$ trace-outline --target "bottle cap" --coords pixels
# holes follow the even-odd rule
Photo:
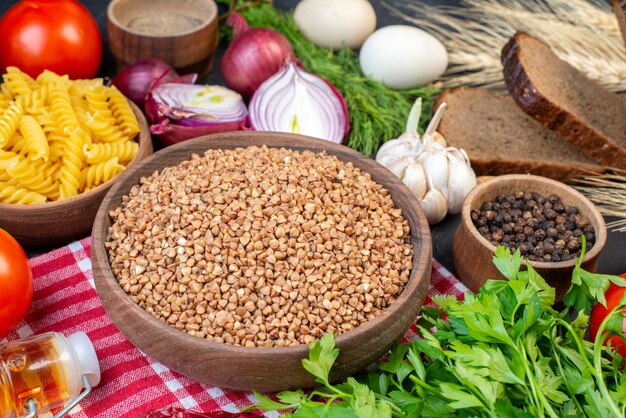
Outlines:
[[[101,373],[97,356],[94,348],[88,336],[84,332],[79,331],[66,338],[75,353],[80,369],[80,375],[86,375],[93,388],[100,383]]]

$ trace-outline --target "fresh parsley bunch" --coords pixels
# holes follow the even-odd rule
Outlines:
[[[602,339],[594,343],[584,340],[592,304],[604,302],[604,293],[610,282],[626,287],[626,280],[613,276],[589,273],[581,268],[585,243],[573,273],[572,285],[565,298],[565,310],[554,310],[555,290],[529,265],[521,272],[523,260],[518,250],[512,256],[508,248],[498,247],[493,262],[508,280],[488,280],[478,294],[467,293],[462,301],[450,295],[433,299],[438,308],[424,307],[418,325],[422,338],[407,344],[398,344],[378,370],[333,386],[329,381],[329,372],[339,353],[331,334],[311,345],[309,357],[302,365],[323,386],[311,392],[289,391],[278,393],[278,402],[258,393],[259,402],[252,407],[267,410],[294,410],[283,417],[383,418],[390,417],[584,417],[602,418],[626,416],[626,375],[623,371],[626,361],[612,350],[602,345]],[[626,296],[602,323],[599,335],[605,330],[622,335],[623,313],[617,311],[626,305]]]

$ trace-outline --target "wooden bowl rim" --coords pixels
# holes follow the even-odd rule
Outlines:
[[[164,36],[144,33],[133,30],[122,24],[114,13],[113,10],[116,4],[126,0],[111,0],[107,8],[107,17],[111,23],[115,25],[119,29],[127,33],[140,37],[169,40],[171,39],[178,38],[199,32],[209,27],[212,23],[216,21],[218,14],[218,6],[214,0],[200,0],[206,2],[210,9],[210,14],[199,26],[171,35]]]
[[[125,171],[139,163],[135,157],[128,164],[123,172],[105,182],[90,190],[65,199],[48,202],[31,204],[4,203],[0,201],[0,212],[26,213],[35,210],[37,211],[43,208],[51,209],[57,209],[79,204],[90,199],[99,194],[105,189],[111,187],[125,172]],[[130,99],[129,103],[133,109],[138,120],[140,131],[137,135],[139,147],[137,153],[139,155],[148,148],[152,149],[152,138],[148,128],[147,120],[141,111]],[[150,152],[150,156],[154,152]]]
[[[306,357],[309,351],[309,345],[303,344],[286,347],[247,347],[218,342],[190,335],[158,320],[136,304],[119,285],[111,270],[107,252],[104,246],[107,232],[106,217],[97,216],[93,225],[91,250],[92,255],[106,261],[108,266],[100,280],[106,280],[117,286],[114,291],[128,303],[132,310],[150,321],[151,326],[163,330],[174,338],[181,339],[186,344],[197,350],[228,350],[231,354],[244,353],[248,355],[259,355],[271,358],[277,355],[296,355]],[[431,235],[430,228],[423,210],[408,188],[390,171],[389,179],[395,188],[385,186],[393,199],[396,187],[414,199],[414,215],[420,228],[415,237],[423,242],[419,258],[414,252],[414,260],[417,265],[412,268],[407,283],[398,298],[379,315],[366,323],[335,337],[337,347],[354,339],[375,327],[390,315],[404,308],[406,303],[410,303],[409,297],[419,290],[421,282],[430,276],[430,269],[432,257]],[[254,142],[254,137],[270,134],[277,138],[292,141],[308,140],[317,143],[321,149],[315,152],[325,151],[330,154],[337,150],[351,154],[355,157],[363,160],[367,166],[379,165],[376,161],[343,145],[303,135],[287,133],[246,131],[237,131],[207,135],[190,139],[162,149],[141,161],[133,170],[137,170],[156,159],[164,159],[179,149],[189,148],[191,144],[206,142],[210,144],[211,140],[219,137],[233,142],[233,147],[227,149],[252,147],[265,145]],[[100,208],[109,208],[115,195],[125,184],[132,172],[126,171],[120,181],[113,185],[101,203]],[[94,278],[97,290],[99,281],[94,271]],[[239,144],[242,135],[248,137],[243,143]],[[219,148],[206,147],[206,150]],[[190,150],[190,154],[197,152]]]
[[[574,196],[580,199],[593,216],[589,220],[594,226],[596,240],[592,249],[586,252],[583,259],[583,263],[589,260],[593,259],[599,255],[606,243],[607,235],[606,225],[603,217],[597,208],[581,193],[572,187],[560,182],[546,177],[527,174],[511,174],[493,177],[479,184],[469,193],[464,202],[462,209],[462,218],[461,222],[466,225],[469,232],[476,242],[491,253],[495,252],[496,247],[479,233],[471,219],[471,208],[474,201],[478,196],[493,188],[498,184],[508,184],[515,181],[523,180],[530,184],[545,185],[550,185],[559,190],[559,196],[567,195]],[[574,267],[579,257],[570,260],[558,262],[544,262],[524,260],[534,268],[539,269],[561,269]]]

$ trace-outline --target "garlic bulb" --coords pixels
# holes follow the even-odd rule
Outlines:
[[[418,99],[413,106],[407,122],[406,132],[396,139],[391,140],[382,145],[376,156],[376,161],[386,167],[403,181],[417,198],[421,205],[431,225],[441,221],[449,213],[460,213],[465,197],[476,184],[476,176],[470,165],[468,157],[464,150],[448,147],[444,138],[436,130],[446,106],[444,102],[438,109],[422,137],[416,132],[421,112],[421,99]]]

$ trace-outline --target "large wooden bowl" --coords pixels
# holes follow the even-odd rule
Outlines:
[[[74,239],[83,238],[89,234],[101,202],[112,184],[116,182],[118,177],[116,177],[89,191],[67,199],[39,204],[10,204],[0,203],[0,227],[15,237],[23,246],[40,247],[48,247],[66,243]],[[130,162],[127,169],[132,169],[135,165],[153,152],[151,136],[144,116],[137,106],[130,103],[137,118],[140,126],[139,141],[139,150],[133,161]]]
[[[491,260],[496,247],[480,234],[471,219],[471,211],[480,207],[484,202],[492,202],[500,194],[509,194],[516,191],[535,192],[546,198],[553,193],[560,197],[564,205],[577,207],[580,213],[587,218],[594,227],[596,240],[594,246],[585,255],[582,265],[586,270],[595,272],[598,257],[606,242],[607,236],[607,229],[602,215],[588,199],[571,187],[551,179],[534,175],[515,174],[495,177],[480,184],[469,193],[464,202],[461,223],[454,237],[453,244],[453,259],[457,277],[476,293],[487,279],[504,279]],[[571,283],[571,276],[576,259],[560,262],[529,262],[550,285],[556,289],[556,300],[561,302]]]
[[[301,367],[301,359],[308,357],[308,345],[288,347],[242,347],[214,342],[188,335],[152,317],[135,303],[119,286],[110,268],[107,251],[104,245],[111,222],[108,213],[119,206],[122,198],[142,177],[190,158],[192,153],[202,153],[212,148],[227,149],[265,144],[270,147],[282,147],[298,150],[324,151],[369,173],[375,181],[387,188],[397,206],[401,208],[410,225],[412,244],[414,248],[413,268],[408,283],[398,299],[373,320],[339,336],[336,341],[341,353],[332,372],[333,380],[345,377],[369,365],[390,349],[409,328],[421,308],[429,284],[432,252],[430,231],[425,215],[410,191],[393,174],[373,160],[346,147],[317,139],[291,134],[259,132],[234,132],[207,136],[181,143],[161,150],[126,172],[105,197],[95,222],[92,235],[92,253],[93,273],[98,294],[107,313],[118,328],[129,340],[144,352],[168,367],[185,375],[205,383],[231,389],[269,391],[315,386],[314,378]]]

